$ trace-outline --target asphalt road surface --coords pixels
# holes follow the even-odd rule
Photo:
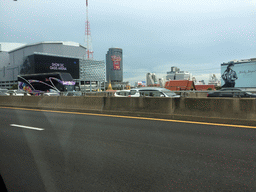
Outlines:
[[[255,154],[256,150],[255,140],[256,128],[247,128],[236,126],[230,127],[192,123],[171,122],[151,120],[71,113],[65,113],[31,110],[23,110],[4,108],[0,108],[0,173],[9,191],[117,191],[251,191],[256,192],[255,170],[256,162]]]

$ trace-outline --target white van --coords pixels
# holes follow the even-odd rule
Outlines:
[[[180,98],[180,95],[178,95],[172,91],[169,90],[164,88],[150,87],[143,87],[145,88],[141,88],[131,89],[130,92],[129,97],[165,97]]]
[[[128,97],[130,93],[130,90],[119,90],[121,91],[116,91],[114,95],[116,97]]]

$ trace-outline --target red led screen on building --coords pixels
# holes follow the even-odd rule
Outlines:
[[[113,55],[112,57],[111,55],[111,59],[113,62],[113,70],[120,70],[121,69],[120,66],[121,58],[122,57]]]

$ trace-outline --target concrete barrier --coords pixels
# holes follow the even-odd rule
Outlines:
[[[0,106],[21,107],[44,109],[83,111],[101,113],[107,113],[121,115],[126,115],[151,117],[186,120],[204,121],[211,122],[222,122],[240,124],[256,125],[256,99],[252,98],[244,99],[246,98],[165,98],[135,97],[131,98],[127,97],[75,97],[41,96],[37,97],[33,96],[0,96]]]
[[[1,96],[0,101],[0,105],[3,106],[21,107],[33,107],[37,108],[38,106],[38,99],[39,101],[40,97],[22,96]]]
[[[77,110],[96,110],[101,111],[103,107],[103,103],[104,99],[103,97],[75,97],[69,96],[71,97],[56,97],[55,96],[53,104],[54,103],[53,109],[61,109],[70,110],[68,109]],[[51,108],[48,103],[50,103],[50,101],[52,98],[53,97],[44,98],[43,103],[40,103],[40,106],[43,107]]]
[[[255,113],[256,115],[255,104],[256,100],[255,99],[251,99],[227,98],[180,98],[175,104],[174,114],[179,115],[186,115],[197,116],[208,117],[229,118],[236,119],[255,120],[256,118]]]
[[[173,112],[173,108],[175,100],[170,98],[159,98],[139,97],[133,97],[129,98],[125,97],[105,97],[104,106],[103,110],[106,111],[121,111],[134,112],[153,113],[157,113],[172,114]]]
[[[101,111],[103,107],[104,101],[104,97],[73,97],[65,96],[67,97],[51,96],[0,96],[0,106],[20,107],[31,108],[45,109],[66,110],[74,110]]]
[[[198,92],[190,91],[183,91],[181,92],[174,92],[177,94],[182,96],[180,97],[191,98],[207,98],[207,96],[208,92],[200,92],[196,91]]]
[[[85,95],[88,96],[92,96],[93,97],[98,96],[105,97],[114,96],[115,92],[110,92],[104,91],[106,92],[86,92]]]

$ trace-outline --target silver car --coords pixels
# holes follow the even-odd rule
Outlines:
[[[178,95],[172,91],[169,90],[164,88],[150,87],[143,87],[145,88],[141,88],[131,89],[130,92],[129,97],[165,97],[180,98],[180,95]]]

